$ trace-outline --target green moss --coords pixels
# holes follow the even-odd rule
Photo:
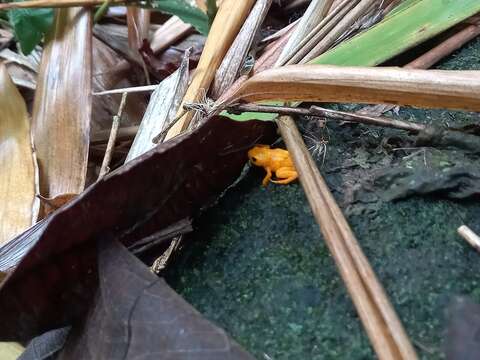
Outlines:
[[[251,169],[244,178],[221,199],[217,205],[204,213],[197,221],[192,243],[170,270],[167,279],[173,287],[206,316],[224,328],[241,344],[261,360],[266,353],[273,359],[372,359],[374,355],[360,322],[314,220],[300,184],[261,187],[262,169]],[[442,338],[445,326],[444,311],[454,295],[467,295],[480,303],[480,290],[478,276],[480,269],[480,256],[455,234],[457,227],[465,223],[480,232],[480,206],[478,200],[455,202],[442,197],[413,197],[397,202],[383,202],[375,199],[352,204],[345,200],[354,177],[358,177],[359,171],[372,172],[379,163],[388,164],[392,154],[379,146],[383,138],[403,133],[364,127],[329,125],[330,139],[326,159],[322,169],[333,192],[346,211],[350,223],[374,269],[382,282],[422,359],[442,359]],[[478,119],[478,114],[455,112],[402,109],[400,116],[428,123],[447,123],[461,125]],[[442,68],[480,68],[480,41],[476,40],[443,64]]]

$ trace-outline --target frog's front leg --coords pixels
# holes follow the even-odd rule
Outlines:
[[[267,186],[269,182],[270,181],[272,176],[272,172],[270,168],[268,167],[265,168],[265,169],[267,173],[265,177],[262,182],[263,187],[264,186]]]
[[[290,167],[285,167],[283,168],[279,168],[275,173],[276,177],[282,180],[270,180],[274,183],[279,184],[288,184],[292,182],[298,178],[298,174],[295,169],[294,169]]]

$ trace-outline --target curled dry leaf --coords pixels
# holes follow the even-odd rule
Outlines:
[[[49,35],[43,54],[34,105],[33,118],[33,134],[40,170],[40,190],[42,195],[48,198],[52,198],[65,194],[77,194],[83,191],[86,177],[91,111],[91,54],[92,22],[90,9],[74,8],[56,10],[53,32]]]
[[[198,213],[199,209],[215,200],[222,192],[238,178],[247,159],[247,150],[256,143],[270,143],[276,138],[273,124],[265,122],[233,122],[221,117],[212,119],[191,132],[159,145],[108,175],[90,187],[77,198],[12,241],[9,246],[0,247],[0,271],[5,271],[12,267],[16,267],[0,287],[0,322],[10,326],[0,327],[0,340],[17,339],[26,340],[43,332],[69,323],[85,312],[90,289],[95,289],[96,277],[96,240],[118,239],[128,246],[185,218],[191,218]]]
[[[38,201],[35,196],[37,171],[31,142],[30,129],[30,123],[25,102],[23,98],[8,74],[5,66],[0,63],[0,170],[0,244],[4,244],[29,227],[36,221],[38,210]]]
[[[480,71],[412,70],[396,68],[380,68],[346,67],[319,65],[294,65],[268,70],[260,73],[249,79],[226,103],[231,104],[242,100],[251,102],[272,100],[353,103],[386,103],[408,105],[429,108],[443,108],[474,111],[480,111]]]

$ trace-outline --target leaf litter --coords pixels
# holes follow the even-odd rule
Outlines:
[[[277,2],[259,1],[154,1],[149,9],[140,9],[130,4],[126,20],[124,12],[108,12],[108,3],[103,4],[94,19],[104,24],[94,27],[92,41],[92,15],[76,9],[42,10],[35,1],[18,4],[0,4],[0,11],[6,9],[19,46],[26,55],[40,44],[45,46],[41,68],[31,67],[28,58],[4,53],[9,71],[30,106],[34,97],[34,141],[39,152],[41,192],[34,199],[51,207],[45,218],[0,248],[0,271],[7,274],[0,289],[0,318],[11,325],[0,331],[1,339],[24,341],[59,326],[74,325],[60,358],[85,358],[80,349],[115,358],[172,350],[176,359],[184,358],[184,348],[175,353],[178,328],[145,329],[152,325],[124,328],[125,316],[161,319],[163,313],[151,312],[170,296],[178,309],[194,315],[185,328],[192,333],[185,344],[199,359],[217,339],[197,337],[196,326],[218,336],[219,348],[206,358],[251,358],[223,332],[206,321],[125,250],[124,245],[146,262],[165,267],[170,256],[189,244],[177,238],[192,231],[192,218],[213,202],[239,177],[250,146],[275,141],[273,122],[236,123],[216,115],[227,106],[235,106],[240,101],[316,101],[386,103],[479,110],[478,82],[474,73],[409,70],[326,67],[318,64],[369,66],[379,64],[460,23],[480,10],[476,2],[468,1],[426,12],[433,0],[408,1],[313,1],[297,24],[286,15],[287,5]],[[314,117],[303,123],[305,138],[323,173],[341,172],[342,183],[328,185],[345,195],[341,203],[348,214],[379,210],[377,204],[416,195],[432,194],[460,199],[478,196],[478,139],[474,130],[429,125],[415,137],[402,131],[377,129],[347,123],[334,124]],[[318,187],[328,212],[317,217],[377,355],[397,354],[401,358],[415,358],[415,352],[383,290],[325,184]],[[292,120],[275,120],[292,153],[310,201],[316,209],[308,184],[309,171],[297,155],[306,150],[302,138],[290,139],[285,125],[296,127]],[[160,81],[153,93],[140,91],[127,101],[124,118],[118,116],[110,134],[111,121],[120,101],[118,95],[90,95],[117,88],[124,99],[131,86],[147,84]],[[335,168],[327,168],[332,133],[344,133],[353,148]],[[350,276],[357,272],[373,301],[359,296]],[[159,297],[138,296],[140,303],[128,302],[143,291],[139,278],[158,292]],[[123,287],[114,285],[135,273],[137,281],[130,281],[126,297],[111,295]],[[275,116],[243,112],[236,120],[273,120]],[[150,336],[172,330],[157,346]],[[470,38],[476,33],[475,20],[466,21]],[[15,45],[7,33],[4,45],[15,54]],[[205,47],[193,28],[207,35]],[[435,61],[455,49],[440,49]],[[120,343],[118,334],[126,332],[130,340]],[[108,337],[97,336],[99,321]],[[111,298],[124,298],[123,305],[110,303]],[[106,151],[107,168],[98,162]],[[116,305],[126,312],[109,314]],[[154,9],[174,16],[160,18]],[[78,0],[75,5],[91,4],[93,0]],[[117,168],[110,175],[102,176],[108,167]],[[301,331],[301,326],[292,324],[291,331]],[[301,9],[307,2],[289,4]],[[373,43],[380,44],[375,52],[369,50]],[[76,40],[81,46],[74,52],[72,45]],[[219,353],[221,347],[229,349],[225,355]],[[344,248],[330,238],[345,242]],[[294,65],[311,61],[316,65]],[[321,174],[316,175],[318,184],[322,184]],[[58,19],[51,25],[51,14]],[[382,105],[382,112],[392,106]]]

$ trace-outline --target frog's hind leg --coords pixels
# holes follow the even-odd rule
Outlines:
[[[296,170],[289,168],[279,168],[275,173],[276,177],[282,180],[271,180],[271,182],[278,184],[288,184],[296,180],[298,177]]]
[[[262,183],[263,186],[267,186],[269,182],[270,180],[271,182],[272,172],[270,168],[266,168],[267,173],[262,182]]]

